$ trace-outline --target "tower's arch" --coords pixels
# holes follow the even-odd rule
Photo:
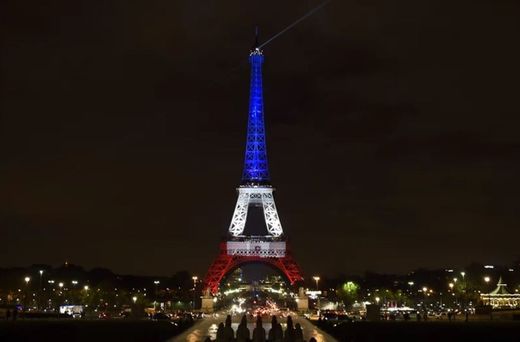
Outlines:
[[[285,252],[283,256],[263,256],[259,253],[255,253],[251,255],[245,255],[231,254],[226,242],[220,243],[220,252],[218,256],[210,267],[206,275],[204,287],[209,290],[212,294],[216,294],[222,280],[229,274],[242,265],[253,263],[260,263],[268,265],[280,272],[291,285],[295,285],[303,281],[303,277],[299,268],[292,256],[289,249],[285,245]]]

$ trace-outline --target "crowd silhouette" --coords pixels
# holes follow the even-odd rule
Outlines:
[[[262,324],[262,319],[260,315],[256,318],[256,324],[251,337],[251,333],[247,325],[247,320],[246,316],[243,316],[239,325],[235,336],[230,315],[228,315],[224,323],[221,322],[218,326],[216,338],[216,342],[304,342],[302,329],[300,323],[293,324],[292,316],[288,316],[287,321],[287,326],[285,332],[283,331],[282,326],[278,321],[276,316],[272,316],[271,323],[271,327],[266,337],[266,332]],[[308,342],[316,342],[315,338],[311,338]],[[212,341],[209,337],[205,341]]]

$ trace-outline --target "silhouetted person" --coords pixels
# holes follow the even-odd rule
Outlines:
[[[277,334],[275,337],[276,337],[276,340],[274,341],[279,341],[283,342],[283,329],[281,323],[276,324],[278,325]]]
[[[6,315],[6,320],[9,320],[11,316],[11,311],[9,310],[7,310]]]
[[[248,328],[247,327],[247,319],[245,315],[241,318],[241,322],[238,327],[237,329],[237,333],[236,338],[237,338],[237,342],[245,342],[249,341],[250,337],[250,332]]]
[[[449,322],[450,320],[451,322],[452,317],[452,313],[450,310],[447,314]]]
[[[234,340],[234,332],[231,325],[231,316],[229,315],[228,314],[225,321],[224,334],[224,341],[229,342]]]
[[[295,337],[294,342],[304,342],[303,337],[303,332],[300,323],[296,323],[295,328]]]
[[[14,309],[13,312],[13,320],[14,322],[17,318],[18,314],[18,310],[16,309]]]
[[[295,338],[295,333],[292,318],[293,317],[289,316],[287,318],[287,327],[284,336],[284,341],[287,342],[294,342]]]
[[[282,342],[283,340],[283,332],[281,326],[277,321],[276,316],[272,316],[271,327],[270,331],[269,332],[268,340],[272,342]]]
[[[218,325],[217,336],[216,340],[217,342],[221,342],[225,341],[224,334],[224,332],[225,328],[223,323],[222,322]]]
[[[253,342],[265,342],[266,340],[266,334],[265,330],[262,325],[262,319],[260,315],[257,316],[256,326],[253,331]]]

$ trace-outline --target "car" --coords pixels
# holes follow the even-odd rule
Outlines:
[[[101,312],[98,314],[98,318],[101,319],[110,319],[111,317],[109,313],[107,312]]]
[[[166,314],[162,312],[156,312],[152,317],[153,320],[170,320],[170,317]]]

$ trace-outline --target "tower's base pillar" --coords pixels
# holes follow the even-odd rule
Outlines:
[[[296,301],[297,301],[297,306],[298,312],[303,313],[308,312],[309,308],[309,301],[308,296],[304,293],[304,289],[301,287],[300,286],[298,297]]]
[[[202,297],[201,311],[205,313],[212,313],[214,310],[214,298],[210,295],[206,295]]]
[[[309,309],[309,302],[308,297],[300,297],[298,298],[297,299],[297,306],[298,312],[303,313],[307,312]]]

